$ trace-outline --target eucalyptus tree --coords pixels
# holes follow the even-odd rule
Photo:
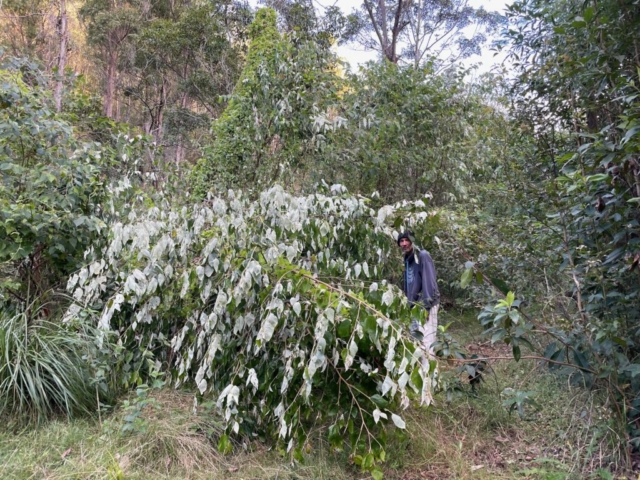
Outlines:
[[[80,14],[87,27],[87,41],[95,49],[96,57],[103,72],[103,96],[104,114],[110,118],[117,118],[117,92],[119,72],[119,65],[121,57],[131,42],[132,36],[138,32],[148,14],[148,10],[144,9],[135,1],[122,1],[88,0],[81,9]]]
[[[295,33],[297,38],[308,40],[313,40],[321,46],[326,48],[348,36],[356,25],[355,18],[344,14],[337,4],[325,6],[316,6],[312,0],[261,0],[261,3],[277,12],[279,21],[279,28],[283,31],[290,33]]]
[[[363,0],[362,5],[350,15],[351,22],[358,27],[350,30],[349,39],[358,43],[369,49],[378,51],[382,57],[393,63],[403,60],[417,67],[428,57],[445,57],[452,62],[479,52],[480,48],[487,40],[486,34],[495,31],[502,22],[502,15],[471,6],[467,0]]]
[[[52,14],[50,2],[39,0],[7,0],[2,3],[2,15],[0,15],[0,41],[3,47],[7,48],[10,54],[14,56],[25,56],[36,57],[41,51],[46,37],[51,35],[51,30],[47,31],[47,19]]]

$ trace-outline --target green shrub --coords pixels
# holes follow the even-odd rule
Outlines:
[[[105,224],[96,216],[105,191],[100,166],[101,153],[97,144],[80,144],[75,140],[71,126],[57,117],[50,107],[47,92],[31,78],[39,73],[31,65],[15,62],[0,67],[0,300],[18,300],[24,307],[31,302],[29,295],[39,295],[54,285],[77,267],[84,251]]]

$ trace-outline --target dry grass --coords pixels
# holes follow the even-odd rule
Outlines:
[[[354,479],[353,471],[320,443],[305,465],[293,464],[266,447],[256,443],[248,451],[239,446],[233,455],[223,457],[215,448],[220,434],[219,419],[201,413],[193,415],[193,395],[167,390],[153,393],[154,405],[145,407],[143,414],[146,430],[123,436],[121,429],[125,412],[119,411],[112,414],[101,425],[96,419],[58,420],[33,429],[13,430],[10,425],[0,432],[0,479],[38,479],[55,480],[80,479],[95,480],[174,479],[213,480],[233,478],[242,479],[289,479],[324,478],[333,480]]]

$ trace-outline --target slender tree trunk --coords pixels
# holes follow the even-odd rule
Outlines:
[[[386,57],[393,63],[393,54],[390,50],[390,43],[388,38],[387,23],[387,17],[385,0],[379,0],[378,6],[380,19],[381,29],[383,33],[383,42],[382,49]]]
[[[163,122],[164,110],[166,105],[167,97],[167,92],[166,79],[163,77],[160,94],[160,101],[158,106],[155,125],[152,126],[154,138],[157,144],[160,144],[163,137]]]
[[[178,139],[176,150],[176,157],[175,161],[178,166],[182,163],[184,153],[183,148],[183,132],[179,132]],[[188,94],[186,91],[182,94],[181,103],[180,105],[183,110],[187,108],[188,104]],[[183,79],[188,79],[189,65],[190,64],[186,63],[184,68],[183,75]]]
[[[57,65],[57,77],[54,89],[54,97],[55,107],[58,112],[61,112],[62,100],[62,95],[64,84],[63,80],[67,61],[67,53],[69,36],[68,25],[68,20],[66,8],[66,0],[60,0],[59,6],[60,12],[58,20],[59,46],[59,51]]]
[[[107,59],[106,84],[104,100],[104,114],[109,118],[113,118],[114,112],[114,103],[116,87],[117,68],[118,56],[117,48],[113,48],[108,52]]]
[[[183,134],[184,133],[180,132],[178,139],[176,150],[176,164],[179,166],[182,162],[184,153],[183,144]],[[188,97],[187,93],[184,93],[181,102],[181,108],[186,110],[188,103]]]

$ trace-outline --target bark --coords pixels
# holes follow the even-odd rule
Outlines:
[[[182,162],[184,154],[183,141],[183,133],[181,132],[178,137],[176,149],[176,164],[179,166]],[[188,97],[187,93],[184,93],[181,100],[181,108],[186,110],[188,103]]]
[[[63,81],[67,60],[67,54],[69,38],[68,19],[66,8],[66,0],[60,0],[59,7],[60,9],[60,13],[58,21],[59,49],[57,64],[57,77],[54,89],[54,97],[55,107],[58,112],[61,112],[62,100],[62,94],[64,85]]]
[[[183,157],[184,153],[183,144],[183,132],[179,132],[177,144],[176,149],[176,164],[179,166],[182,162]],[[182,95],[181,101],[180,105],[183,110],[187,108],[188,104],[188,93],[185,91]],[[189,65],[187,63],[184,68],[183,75],[184,79],[188,78],[189,69]]]
[[[117,49],[113,49],[108,52],[107,59],[106,80],[104,100],[104,114],[109,118],[113,118],[114,114],[114,104],[116,88],[118,53]]]
[[[386,0],[378,0],[377,9],[375,12],[369,0],[364,0],[364,4],[380,46],[382,54],[392,63],[396,63],[400,60],[397,51],[398,40],[402,31],[407,24],[404,18],[404,11],[407,5],[403,0],[399,0],[394,8],[393,17],[393,25],[389,26]]]

